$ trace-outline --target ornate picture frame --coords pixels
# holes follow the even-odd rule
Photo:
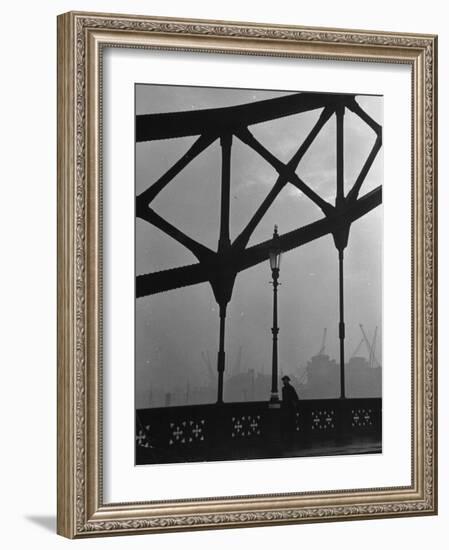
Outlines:
[[[161,18],[141,16],[69,12],[58,17],[58,513],[57,532],[68,538],[327,521],[429,515],[437,513],[437,211],[437,36],[430,35],[299,27],[250,23]],[[106,501],[105,496],[106,475],[110,478],[111,470],[105,466],[104,426],[109,409],[104,408],[106,359],[103,352],[105,312],[103,246],[106,228],[103,224],[104,205],[103,108],[103,56],[106,49],[134,51],[194,52],[205,56],[234,54],[248,58],[316,60],[332,63],[401,65],[410,69],[411,105],[411,158],[410,247],[411,311],[403,312],[411,327],[411,348],[404,360],[410,373],[410,448],[405,450],[409,457],[410,484],[381,486],[358,485],[354,488],[280,491],[262,490],[249,494],[233,494],[186,498],[180,489],[178,497],[155,498],[150,491],[144,500]],[[130,357],[130,377],[134,368]]]

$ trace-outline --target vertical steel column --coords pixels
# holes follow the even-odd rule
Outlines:
[[[344,249],[346,245],[345,231],[341,228],[340,233],[337,238],[336,243],[338,251],[339,269],[339,329],[340,351],[340,397],[345,399],[345,333],[344,310]],[[345,105],[340,105],[336,111],[336,127],[337,149],[336,153],[337,175],[337,186],[336,207],[337,211],[344,206],[344,113]]]
[[[337,186],[336,207],[338,208],[342,206],[344,202],[344,123],[344,106],[340,105],[336,110],[336,157],[337,179]]]
[[[227,134],[220,137],[220,142],[222,149],[222,164],[221,187],[221,209],[220,232],[218,249],[222,250],[230,246],[229,222],[230,220],[230,185],[231,163],[232,134]]]
[[[338,250],[339,260],[339,312],[340,316],[339,325],[340,353],[340,397],[345,399],[345,333],[344,310],[344,275],[343,271],[344,263],[344,254],[343,250]]]
[[[223,382],[225,366],[225,347],[224,343],[225,339],[225,331],[226,309],[226,305],[222,306],[220,304],[220,322],[219,343],[219,347],[217,360],[218,380],[217,403],[223,403]]]
[[[222,149],[222,164],[221,187],[221,210],[220,233],[218,249],[221,253],[230,248],[230,234],[229,230],[230,212],[230,192],[231,158],[232,134],[227,134],[220,137],[220,142]],[[219,302],[220,328],[219,333],[219,348],[217,358],[218,384],[217,395],[217,403],[223,403],[223,382],[225,366],[225,332],[226,312],[228,300],[227,293],[225,287],[228,281],[224,281]]]

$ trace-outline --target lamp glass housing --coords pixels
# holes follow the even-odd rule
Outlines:
[[[279,270],[280,266],[281,258],[281,250],[279,242],[279,236],[277,230],[277,226],[275,226],[272,242],[269,252],[269,258],[270,266],[272,271]]]

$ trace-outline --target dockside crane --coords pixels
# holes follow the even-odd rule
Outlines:
[[[325,350],[326,339],[327,333],[327,328],[324,328],[322,340],[321,347],[317,355],[323,355]]]
[[[375,348],[374,348],[377,337],[377,325],[376,327],[372,345],[369,341],[365,332],[362,324],[359,324],[363,337],[363,338],[367,347],[369,356],[369,366],[372,368],[376,366],[380,366],[380,364],[377,359],[375,355]]]
[[[369,363],[371,368],[373,368],[375,365],[375,361],[378,365],[378,363],[375,357],[375,348],[376,344],[378,327],[376,325],[372,343],[370,356],[369,359]]]
[[[351,359],[356,356],[359,351],[360,351],[361,347],[364,343],[365,342],[364,338],[362,338],[355,349],[350,358]]]

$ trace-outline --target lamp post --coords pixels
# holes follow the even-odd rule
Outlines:
[[[272,352],[272,383],[270,400],[269,405],[270,408],[280,408],[280,403],[278,389],[278,335],[279,331],[278,322],[277,293],[281,255],[280,240],[277,228],[275,224],[272,242],[269,251],[269,255],[270,267],[272,272],[273,296],[273,322],[272,333],[273,337]]]

